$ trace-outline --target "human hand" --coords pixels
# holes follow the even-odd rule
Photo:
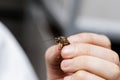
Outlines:
[[[116,53],[109,48],[111,48],[109,39],[107,37],[100,35],[89,33],[82,33],[69,37],[68,40],[69,40],[71,44],[67,46],[65,46],[60,52],[60,46],[56,45],[47,50],[46,55],[47,72],[48,80],[120,80],[119,78],[120,74],[119,68],[118,63],[119,65],[119,58],[117,54],[118,53]],[[61,56],[62,54],[62,58]]]

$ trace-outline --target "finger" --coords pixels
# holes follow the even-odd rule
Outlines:
[[[75,72],[81,70],[85,70],[97,75],[102,77],[108,80],[116,80],[120,74],[120,72],[119,67],[115,64],[108,61],[106,61],[102,59],[90,56],[80,56],[78,57],[77,57],[73,59],[67,60],[63,60],[61,64],[61,67],[64,72],[66,72],[70,73]]]
[[[78,71],[71,75],[64,78],[64,80],[107,80],[100,77],[86,71],[81,70],[79,71]]]
[[[79,34],[68,37],[68,39],[70,42],[71,43],[80,43],[78,42],[84,43],[88,43],[100,46],[108,48],[111,48],[111,43],[109,39],[107,39],[109,38],[103,35],[101,35],[90,33],[81,33]]]
[[[64,72],[61,70],[60,65],[60,64],[62,60],[62,58],[60,54],[61,52],[61,46],[57,45],[53,46],[46,51],[45,57],[46,63],[47,75],[48,79],[54,80],[52,78],[58,79],[60,77],[64,75]],[[51,78],[51,76],[52,76],[52,77]]]
[[[61,54],[60,55],[61,51],[60,47],[61,49],[60,45],[55,45],[51,47],[46,51],[45,57],[47,64],[52,65],[54,65],[55,64],[56,66],[56,63],[60,62]]]
[[[76,44],[72,44],[64,47],[61,52],[62,57],[66,59],[75,58],[73,57],[81,56],[85,55],[92,56],[100,58],[113,62],[117,64],[119,63],[119,57],[117,53],[109,49],[102,47],[89,44],[81,43],[74,43]]]

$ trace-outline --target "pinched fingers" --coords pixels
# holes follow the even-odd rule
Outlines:
[[[107,37],[103,35],[96,34],[92,33],[82,33],[78,34],[68,37],[68,39],[70,42],[71,43],[87,43],[96,45],[108,48],[111,48],[111,43],[108,37]]]
[[[84,70],[89,71],[89,72],[102,77],[107,80],[116,80],[120,75],[120,71],[119,66],[118,66],[115,64],[111,62],[98,58],[90,56],[81,56],[77,57],[73,59],[71,59],[63,60],[61,64],[61,67],[63,71],[68,73],[72,73],[76,72],[80,70]]]

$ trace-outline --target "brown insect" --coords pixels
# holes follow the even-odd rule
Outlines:
[[[55,42],[58,43],[60,43],[62,47],[63,47],[70,44],[70,43],[67,39],[66,37],[62,36],[55,38]]]

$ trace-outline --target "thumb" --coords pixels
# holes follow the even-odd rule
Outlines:
[[[51,78],[51,77],[55,79],[56,77],[56,79],[59,78],[64,74],[60,67],[60,64],[62,60],[61,53],[61,45],[57,45],[50,47],[46,52],[45,57],[46,61],[47,73],[47,77],[50,78]]]
[[[47,65],[48,66],[50,67],[55,66],[60,63],[60,62],[62,59],[61,55],[60,52],[61,54],[61,49],[60,45],[55,45],[51,47],[46,51],[45,57]]]

